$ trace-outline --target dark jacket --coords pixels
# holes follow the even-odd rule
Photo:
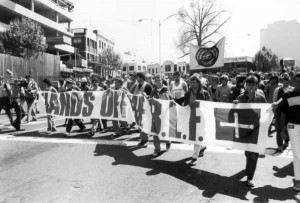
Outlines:
[[[203,100],[212,101],[211,97],[208,91],[202,88],[197,92],[196,99],[197,100]],[[186,94],[185,92],[184,101],[184,106],[186,106],[190,104],[190,95],[192,90],[190,88],[189,90]]]

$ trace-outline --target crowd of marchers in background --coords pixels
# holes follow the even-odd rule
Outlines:
[[[105,77],[95,74],[77,81],[71,77],[59,81],[58,85],[54,86],[48,78],[43,80],[46,90],[57,93],[68,91],[103,91],[109,89],[119,90],[136,95],[140,94],[144,95],[147,99],[151,98],[167,100],[174,100],[178,105],[187,106],[197,100],[204,100],[218,102],[235,103],[273,103],[274,119],[270,127],[269,132],[271,132],[273,126],[276,132],[277,149],[280,153],[287,148],[290,141],[293,150],[294,158],[294,167],[295,177],[294,190],[300,191],[300,96],[300,73],[282,70],[281,72],[270,72],[266,73],[258,72],[254,72],[235,74],[208,74],[196,73],[190,76],[186,75],[182,76],[179,72],[175,72],[171,75],[157,74],[152,75],[139,72],[114,78],[110,77]],[[37,83],[27,74],[24,79],[20,78],[5,83],[3,77],[0,78],[0,111],[4,109],[9,118],[11,124],[16,130],[20,130],[21,122],[22,119],[26,122],[36,121],[37,106],[36,101],[38,98],[40,90]],[[245,151],[247,184],[250,188],[254,186],[253,179],[258,159],[258,153]],[[96,132],[103,133],[108,130],[106,119],[91,119],[92,127],[89,131],[88,136],[93,137]],[[127,133],[130,129],[134,127],[135,123],[130,124],[126,122],[112,121],[113,127],[117,137]],[[66,127],[66,138],[70,135],[73,125],[77,124],[81,132],[86,129],[85,125],[81,119],[66,119],[65,125]],[[194,145],[194,151],[189,165],[193,166],[197,164],[198,157],[203,156],[206,146],[198,145]],[[163,153],[160,146],[161,142],[158,136],[153,136],[154,147],[153,158],[160,156]],[[56,132],[56,127],[52,116],[47,115],[48,125],[47,133]],[[139,147],[147,147],[149,136],[140,130],[140,138]],[[166,142],[166,152],[171,148],[171,142]],[[17,118],[14,120],[10,109],[14,109]],[[7,69],[8,78],[12,78],[13,73]],[[24,104],[27,104],[27,111],[24,110]]]

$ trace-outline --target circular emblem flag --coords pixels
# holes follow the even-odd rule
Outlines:
[[[219,48],[218,50],[217,46],[214,46],[210,48],[200,48],[197,52],[195,56],[196,59],[199,65],[206,67],[208,67],[213,66],[216,62],[218,58],[219,54]]]

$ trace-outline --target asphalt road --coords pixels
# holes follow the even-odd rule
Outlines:
[[[244,169],[245,165],[245,157],[242,151],[225,149],[208,146],[205,156],[199,159],[198,164],[194,167],[189,167],[188,163],[192,154],[193,146],[185,144],[172,144],[170,151],[155,159],[150,158],[154,148],[152,143],[146,148],[138,148],[134,146],[138,143],[138,131],[132,130],[129,134],[119,137],[114,137],[114,132],[98,133],[92,138],[87,137],[88,130],[82,133],[76,132],[79,128],[75,126],[71,138],[64,138],[65,127],[61,126],[65,119],[55,119],[59,130],[51,135],[45,134],[46,128],[46,119],[42,109],[38,121],[23,125],[24,131],[16,132],[8,125],[6,115],[0,115],[0,202],[120,202],[269,202],[300,202],[300,195],[291,189],[293,176],[292,155],[290,147],[282,153],[275,153],[275,137],[268,138],[268,148],[265,156],[260,156],[254,180],[256,186],[251,189],[245,185]],[[86,120],[87,129],[92,126]]]

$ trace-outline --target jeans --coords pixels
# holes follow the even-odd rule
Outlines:
[[[37,120],[36,113],[36,108],[35,104],[36,100],[26,99],[27,107],[27,120],[28,122],[31,121],[31,117],[32,115],[32,120]]]
[[[291,146],[292,146],[293,156],[294,173],[295,179],[296,181],[300,181],[300,125],[298,124],[288,123],[287,127],[290,138]]]
[[[66,128],[66,132],[69,133],[71,132],[73,125],[73,119],[68,119],[67,125]],[[85,129],[85,125],[82,123],[81,119],[74,119],[75,123],[77,124],[80,129]]]
[[[248,178],[252,179],[254,176],[254,175],[256,168],[259,155],[258,153],[253,152],[245,151],[246,161],[246,169],[245,174]]]
[[[47,115],[47,120],[48,126],[47,130],[50,131],[56,131],[56,126],[55,125],[53,116],[49,115]]]

